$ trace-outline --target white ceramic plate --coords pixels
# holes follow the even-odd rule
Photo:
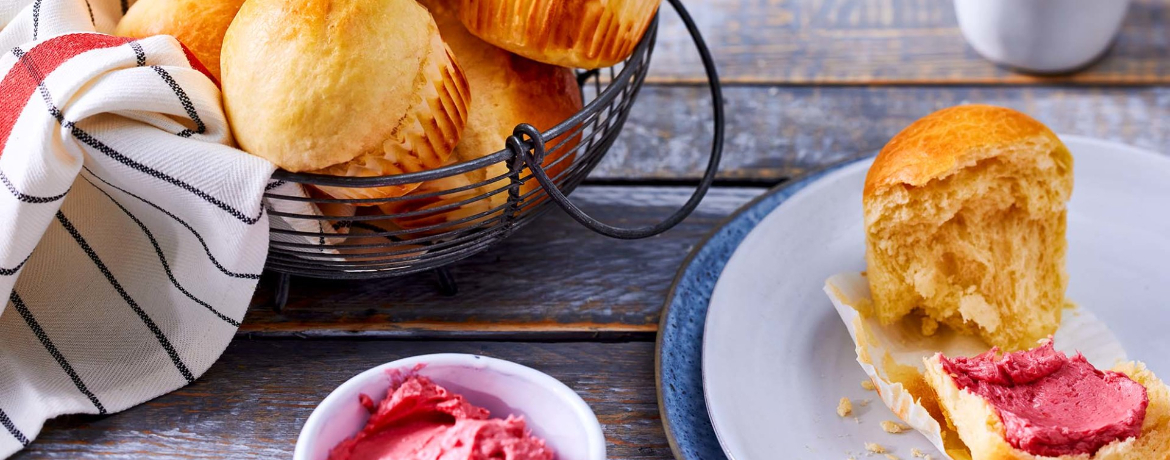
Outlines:
[[[706,321],[702,359],[705,396],[713,427],[728,458],[740,460],[861,458],[865,442],[880,443],[901,459],[909,459],[911,447],[939,456],[922,436],[913,432],[897,435],[885,434],[878,423],[897,418],[871,393],[859,387],[865,376],[857,362],[852,339],[822,290],[826,278],[835,273],[864,270],[864,253],[861,190],[870,159],[837,169],[799,191],[769,214],[743,241],[725,267],[713,292]],[[1132,359],[1144,361],[1160,376],[1170,379],[1170,158],[1120,144],[1073,136],[1062,136],[1075,158],[1075,185],[1068,216],[1070,298],[1096,314],[1116,333]],[[873,399],[867,407],[854,406],[858,419],[838,417],[834,411],[840,398]]]

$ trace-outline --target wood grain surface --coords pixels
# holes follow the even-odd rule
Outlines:
[[[726,86],[727,138],[719,182],[692,217],[665,235],[639,241],[616,241],[592,234],[559,211],[551,212],[498,246],[452,267],[460,289],[455,297],[441,296],[433,273],[378,281],[320,281],[296,278],[287,309],[278,314],[269,309],[272,278],[267,276],[237,338],[211,370],[194,384],[123,413],[105,417],[73,416],[51,421],[39,438],[15,458],[189,459],[194,458],[290,458],[297,432],[318,401],[347,378],[370,367],[402,357],[435,352],[469,352],[504,358],[544,370],[579,392],[600,416],[613,459],[666,459],[672,457],[658,417],[653,368],[653,345],[660,309],[678,266],[695,244],[737,208],[781,181],[837,161],[873,152],[910,122],[939,108],[965,103],[988,103],[1022,109],[1059,132],[1098,137],[1170,154],[1170,89],[1158,87],[1170,82],[1170,6],[1164,0],[1134,0],[1115,47],[1100,61],[1078,74],[1040,77],[1001,68],[980,58],[962,39],[950,0],[685,0],[708,41]],[[705,165],[712,132],[711,104],[698,58],[676,15],[665,11],[650,76],[621,137],[573,200],[606,222],[628,226],[652,224],[684,202]]]
[[[1078,134],[1111,140],[1170,154],[1170,89],[1161,87],[1021,87],[1017,86],[841,87],[744,86],[725,88],[727,119],[725,154],[719,177],[736,184],[774,185],[783,179],[854,156],[879,150],[893,135],[918,118],[938,109],[965,103],[981,103],[1007,106],[1026,112],[1060,133]],[[591,177],[593,180],[648,183],[698,178],[705,167],[713,125],[707,88],[687,86],[661,87],[645,87],[621,136]]]
[[[459,294],[449,298],[439,293],[435,276],[428,273],[413,276],[370,281],[321,281],[295,277],[288,305],[279,315],[265,306],[271,299],[271,283],[264,284],[241,328],[241,334],[260,335],[402,337],[515,337],[518,333],[530,338],[619,338],[635,334],[652,340],[658,321],[658,313],[679,264],[697,241],[734,210],[763,191],[757,188],[715,188],[686,222],[665,234],[642,241],[611,240],[588,231],[557,209],[497,246],[454,266],[453,272],[459,284]],[[692,189],[679,187],[650,187],[586,186],[571,195],[584,209],[606,222],[626,226],[639,226],[656,222],[686,201]]]
[[[245,334],[283,335],[443,336],[504,337],[519,333],[539,335],[548,338],[617,337],[655,332],[658,310],[679,263],[699,239],[736,208],[781,180],[835,162],[876,151],[893,135],[915,119],[940,108],[963,103],[992,103],[1027,111],[1057,131],[1109,139],[1161,152],[1170,152],[1170,90],[1160,88],[976,87],[741,87],[727,89],[731,110],[722,178],[728,182],[758,186],[714,188],[696,213],[678,228],[646,241],[614,241],[590,233],[556,209],[502,244],[453,267],[461,289],[457,297],[440,296],[434,274],[373,281],[324,281],[296,278],[288,309],[277,315],[262,306],[271,300],[271,282],[263,285],[241,330]],[[585,186],[572,195],[588,211],[609,222],[629,226],[650,224],[668,214],[689,196],[690,187],[653,187],[655,181],[693,181],[705,163],[703,139],[711,134],[695,128],[711,121],[701,99],[703,89],[686,87],[648,88],[620,140],[591,178],[595,181],[646,183],[640,186]]]
[[[565,383],[581,395],[599,418],[608,441],[607,452],[610,459],[670,459],[656,403],[651,343],[555,343],[354,341],[236,340],[210,370],[194,384],[112,417],[74,416],[50,422],[37,441],[12,459],[56,458],[61,459],[290,459],[299,430],[318,402],[345,380],[372,367],[404,357],[434,353],[472,353],[502,358],[540,369]]]
[[[938,85],[943,84],[1041,84],[1064,82],[1083,84],[1155,84],[1170,81],[1170,5],[1161,0],[1134,0],[1115,43],[1103,59],[1079,73],[1057,76],[1034,76],[999,67],[980,57],[962,38],[951,0],[689,0],[684,3],[700,26],[726,83],[774,83],[807,85],[862,84]],[[656,82],[703,82],[703,72],[688,35],[673,12],[664,12],[650,80]]]

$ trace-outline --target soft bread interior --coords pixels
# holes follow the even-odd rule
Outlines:
[[[934,391],[947,424],[955,428],[962,442],[970,450],[972,460],[1170,460],[1170,389],[1141,363],[1127,362],[1115,366],[1113,370],[1127,375],[1147,389],[1149,401],[1141,437],[1115,441],[1103,447],[1093,456],[1085,455],[1053,457],[1036,456],[1014,448],[1005,440],[1005,431],[999,416],[986,400],[968,391],[959,388],[952,377],[945,372],[937,355],[926,360],[926,381]]]
[[[1065,251],[1065,206],[1072,189],[1072,159],[1064,145],[1039,137],[1037,141],[995,146],[970,152],[951,172],[919,186],[905,185],[882,188],[866,198],[867,258],[877,318],[888,324],[916,310],[955,329],[976,333],[991,344],[1009,350],[1020,350],[1053,333],[1060,321],[1067,278],[1064,269]]]

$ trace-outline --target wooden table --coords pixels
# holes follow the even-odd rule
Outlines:
[[[279,314],[265,307],[272,297],[272,277],[264,280],[241,330],[218,363],[193,385],[114,416],[76,416],[55,420],[18,458],[290,458],[299,429],[318,401],[347,378],[370,367],[403,357],[434,352],[478,353],[516,361],[548,372],[581,393],[603,423],[611,459],[666,459],[672,456],[659,419],[653,365],[659,312],[678,265],[696,243],[739,206],[786,179],[835,161],[878,150],[899,128],[936,109],[966,102],[999,104],[1024,110],[1061,132],[1094,136],[1170,153],[1170,92],[1161,86],[1170,80],[1170,7],[1160,0],[1136,0],[1115,49],[1101,62],[1081,74],[1059,77],[1033,77],[998,68],[980,59],[961,39],[950,2],[939,0],[692,0],[688,2],[719,63],[726,90],[729,133],[720,181],[694,215],[668,234],[642,241],[614,241],[590,233],[556,210],[503,244],[453,267],[460,289],[455,297],[439,295],[437,279],[429,274],[372,282],[327,282],[295,278],[288,308]],[[711,130],[710,108],[698,61],[676,16],[666,12],[649,82],[615,148],[572,198],[608,222],[630,226],[654,222],[682,203],[703,167]]]

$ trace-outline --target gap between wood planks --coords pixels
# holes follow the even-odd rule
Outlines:
[[[587,186],[641,186],[664,187],[696,187],[700,181],[696,178],[621,178],[608,177],[594,179],[589,177],[581,184]],[[803,172],[797,168],[789,168],[790,172],[781,178],[763,177],[746,177],[718,178],[713,182],[712,187],[729,188],[740,188],[769,189],[784,183],[792,177]]]
[[[1094,88],[1098,87],[1147,88],[1166,87],[1166,82],[1139,78],[1132,79],[1121,76],[1114,78],[1092,79],[1075,78],[1071,75],[1057,76],[1046,76],[1021,74],[1014,78],[958,79],[885,79],[831,80],[779,80],[768,77],[719,77],[723,89],[741,87],[940,87],[1011,87],[1016,88],[1071,87]],[[707,78],[671,77],[650,77],[645,80],[645,86],[666,88],[679,87],[705,87],[709,84]]]
[[[560,331],[551,331],[546,329],[486,331],[453,330],[449,331],[425,330],[330,331],[326,330],[300,331],[254,331],[242,330],[236,333],[235,340],[261,340],[360,341],[440,342],[512,342],[535,343],[623,343],[654,342],[657,338],[657,325],[646,330],[625,331],[619,330],[593,331],[568,330]]]

